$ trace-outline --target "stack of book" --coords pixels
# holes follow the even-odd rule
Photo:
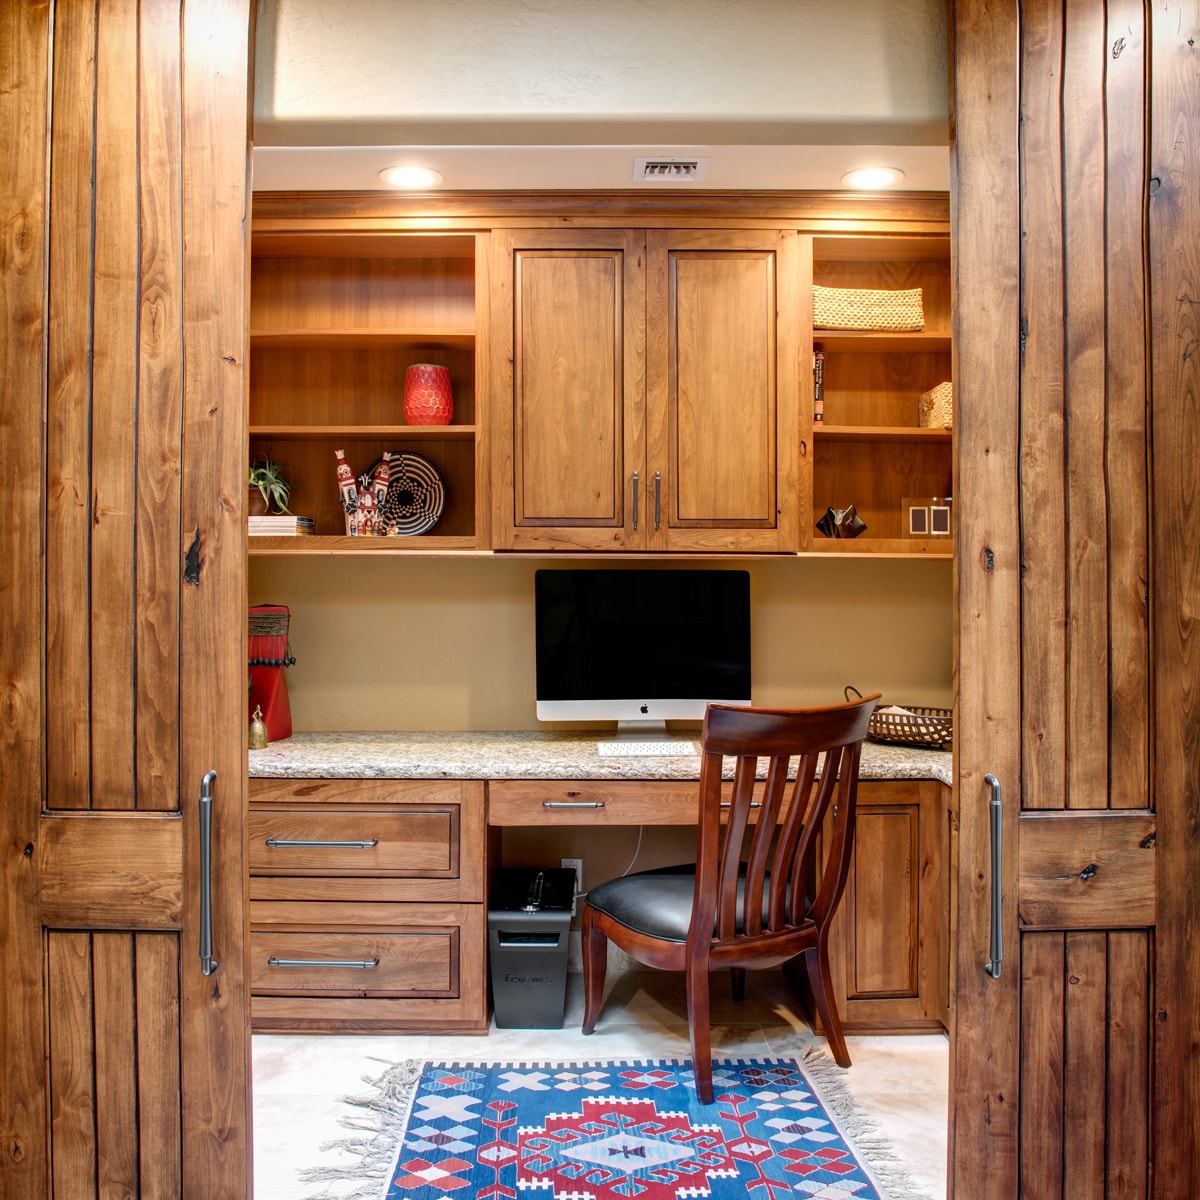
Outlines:
[[[314,518],[287,514],[248,516],[248,532],[250,536],[311,536],[315,534]]]

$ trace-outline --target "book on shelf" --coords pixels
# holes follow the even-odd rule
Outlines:
[[[824,415],[824,350],[820,347],[815,347],[813,357],[814,391],[814,423],[823,423]]]
[[[315,534],[315,518],[288,514],[270,514],[272,515],[248,516],[248,531],[251,536],[310,536]]]

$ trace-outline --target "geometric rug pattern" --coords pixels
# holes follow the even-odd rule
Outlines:
[[[380,1196],[390,1200],[518,1200],[669,1200],[804,1197],[813,1200],[882,1200],[884,1192],[798,1061],[785,1058],[713,1061],[715,1103],[703,1106],[697,1100],[688,1059],[569,1064],[432,1062],[423,1064],[414,1085],[398,1150]]]

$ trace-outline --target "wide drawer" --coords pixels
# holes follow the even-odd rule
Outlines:
[[[456,806],[407,807],[400,811],[370,809],[272,806],[268,809],[251,807],[248,818],[250,872],[255,874],[288,875],[344,874],[370,876],[447,877],[459,874],[459,814]]]
[[[651,781],[571,782],[499,780],[489,783],[488,822],[491,826],[580,825],[693,825],[697,823],[699,784],[694,781]],[[728,799],[731,783],[723,785]],[[763,786],[760,782],[755,788],[760,792]]]
[[[250,938],[251,988],[255,993],[283,995],[301,993],[348,996],[452,997],[458,995],[458,929],[426,930],[373,931],[366,933],[252,932]]]

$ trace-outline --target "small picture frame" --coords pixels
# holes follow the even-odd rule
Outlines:
[[[953,531],[952,502],[949,497],[923,497],[913,498],[905,497],[902,501],[902,521],[901,530],[903,538],[938,539],[950,539]]]

